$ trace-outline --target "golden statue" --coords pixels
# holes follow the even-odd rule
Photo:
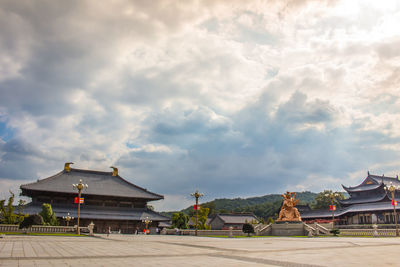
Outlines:
[[[300,213],[299,213],[297,208],[294,207],[298,204],[299,200],[295,200],[296,194],[295,192],[288,192],[288,191],[284,194],[282,194],[283,200],[283,204],[281,210],[279,214],[279,218],[275,221],[279,222],[290,221],[297,222],[301,221]]]

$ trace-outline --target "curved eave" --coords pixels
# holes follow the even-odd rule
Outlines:
[[[343,189],[347,191],[349,193],[357,192],[368,191],[377,190],[375,189],[383,188],[384,186],[384,184],[382,183],[374,185],[361,185],[354,187],[347,187],[342,184]]]
[[[342,205],[362,204],[365,203],[373,203],[382,201],[386,199],[387,201],[387,195],[385,194],[382,195],[375,198],[357,199],[353,199],[351,198],[343,200],[339,200],[339,203]]]
[[[159,195],[152,197],[153,198],[147,197],[142,197],[134,196],[128,195],[130,196],[121,195],[115,196],[117,195],[111,195],[101,194],[103,195],[96,194],[92,194],[82,191],[82,196],[89,196],[108,197],[122,198],[135,199],[141,199],[149,201],[152,201],[164,199],[164,197]],[[77,194],[65,191],[44,190],[38,190],[34,189],[24,188],[21,185],[22,194],[20,195],[31,197],[32,194],[27,193],[26,191],[30,191],[32,192],[39,193],[43,192],[44,193],[63,194],[74,196]]]

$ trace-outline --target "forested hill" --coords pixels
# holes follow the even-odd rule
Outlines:
[[[238,208],[242,208],[257,205],[263,204],[267,202],[273,203],[274,202],[282,202],[282,194],[270,194],[259,197],[244,198],[226,199],[216,199],[212,201],[215,205],[215,210],[223,210],[232,211]],[[317,194],[310,192],[300,192],[296,194],[296,199],[300,200],[300,204],[307,204],[313,202]]]
[[[250,212],[254,213],[257,217],[264,218],[272,217],[278,212],[282,202],[282,198],[281,194],[270,194],[258,197],[243,198],[227,199],[226,198],[220,199],[216,199],[212,201],[200,204],[204,208],[210,208],[210,215],[217,213],[236,212]],[[300,200],[300,204],[309,204],[313,202],[317,194],[310,192],[297,192],[296,199]],[[191,206],[181,211],[187,214],[191,215],[193,211],[193,207]],[[163,212],[164,215],[168,216],[172,216],[172,212]]]

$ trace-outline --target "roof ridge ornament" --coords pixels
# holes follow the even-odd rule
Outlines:
[[[113,169],[113,171],[112,176],[118,176],[118,168],[117,168],[113,166],[109,167]]]
[[[68,162],[66,163],[65,164],[64,169],[66,172],[70,172],[71,170],[71,169],[70,165],[75,163],[71,162]]]

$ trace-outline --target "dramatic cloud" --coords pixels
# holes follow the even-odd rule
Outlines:
[[[399,89],[400,55],[398,48],[400,41],[400,4],[396,1],[246,1],[133,1],[123,0],[104,3],[89,1],[42,1],[33,2],[1,1],[0,6],[0,192],[3,198],[20,184],[49,176],[59,171],[67,161],[75,162],[74,167],[107,170],[110,165],[118,166],[123,177],[156,193],[164,194],[166,199],[153,205],[164,210],[184,208],[191,201],[188,195],[197,189],[205,193],[205,200],[221,197],[253,196],[290,190],[340,190],[340,184],[355,185],[370,171],[377,174],[396,175],[400,169],[397,159],[400,153],[400,94]]]

